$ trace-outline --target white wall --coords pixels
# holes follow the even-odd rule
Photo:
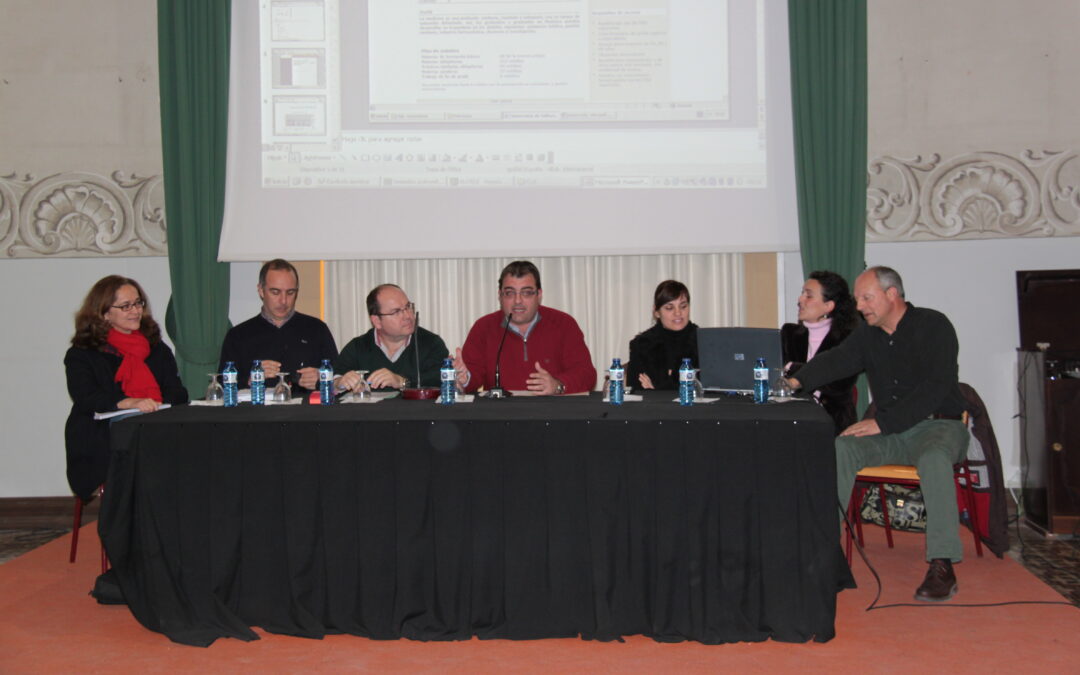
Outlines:
[[[100,2],[8,0],[3,3],[4,18],[0,23],[0,60],[4,71],[0,102],[0,175],[33,181],[65,172],[90,172],[106,178],[115,170],[147,177],[162,173],[157,94],[156,18],[154,4],[106,0]],[[0,367],[7,385],[0,392],[0,497],[62,495],[71,493],[66,483],[63,427],[70,406],[62,360],[73,332],[73,315],[93,282],[112,272],[136,278],[145,288],[157,317],[163,318],[170,287],[166,257],[96,258],[43,258],[35,259],[0,259],[0,314],[4,319]],[[0,218],[0,233],[11,225]]]
[[[70,407],[62,359],[74,331],[73,316],[91,285],[103,276],[115,273],[137,279],[147,292],[156,318],[163,319],[170,286],[166,258],[35,260],[0,260],[0,286],[6,290],[0,296],[0,316],[5,316],[4,347],[0,352],[0,369],[8,385],[0,389],[3,433],[0,437],[0,497],[61,495],[70,493],[65,476],[64,424]]]
[[[252,317],[260,311],[261,303],[258,297],[256,288],[258,279],[258,274],[261,264],[256,262],[230,263],[230,299],[229,312],[230,320],[234,325]],[[317,283],[314,279],[301,280],[306,284]],[[196,398],[201,397],[201,392],[193,393]]]

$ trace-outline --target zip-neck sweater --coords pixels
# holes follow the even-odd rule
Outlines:
[[[500,384],[506,390],[526,390],[528,377],[535,371],[537,362],[564,385],[566,394],[593,390],[596,383],[596,371],[582,332],[577,323],[569,314],[547,307],[540,307],[537,320],[526,338],[505,327],[505,314],[499,311],[483,316],[474,323],[462,348],[462,357],[471,375],[467,390],[475,391],[482,386],[486,389],[494,388],[496,356],[504,331],[506,335],[500,358]]]

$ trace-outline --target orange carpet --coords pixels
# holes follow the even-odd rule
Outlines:
[[[0,673],[81,672],[125,673],[214,671],[236,673],[373,671],[418,673],[475,672],[718,672],[895,672],[901,668],[971,672],[990,668],[1018,672],[1064,673],[1080,671],[1080,610],[1073,606],[1034,605],[970,608],[951,606],[960,603],[993,603],[1024,600],[1060,601],[1064,599],[1010,558],[975,558],[969,537],[964,537],[966,561],[956,567],[961,590],[951,604],[865,611],[877,589],[864,563],[854,563],[859,588],[839,594],[836,639],[824,644],[746,643],[710,646],[695,643],[661,644],[635,635],[622,643],[601,643],[570,639],[527,641],[412,642],[407,640],[380,642],[345,635],[313,640],[259,633],[263,639],[250,643],[222,639],[206,649],[177,645],[139,625],[125,607],[101,606],[87,595],[97,572],[99,546],[93,523],[83,528],[77,564],[67,564],[69,537],[63,537],[0,566]],[[909,601],[924,572],[921,535],[898,534],[896,549],[887,549],[881,529],[867,528],[868,554],[883,580],[882,604]]]

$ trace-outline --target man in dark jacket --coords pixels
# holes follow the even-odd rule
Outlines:
[[[958,591],[952,563],[961,561],[962,549],[952,467],[964,457],[970,438],[961,418],[966,405],[958,387],[958,342],[953,326],[943,314],[934,310],[915,307],[906,301],[899,273],[887,267],[872,267],[858,277],[855,286],[857,308],[866,320],[843,343],[811,360],[788,382],[794,387],[811,391],[830,381],[866,371],[877,412],[874,418],[860,421],[846,428],[836,440],[838,497],[841,505],[848,504],[857,471],[869,465],[904,464],[917,466],[927,514],[926,556],[930,567],[914,598],[923,601],[946,601]]]

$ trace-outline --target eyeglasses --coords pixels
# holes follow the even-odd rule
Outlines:
[[[129,302],[119,305],[112,305],[111,307],[125,313],[137,308],[138,309],[143,309],[146,305],[146,301],[141,298],[133,302]]]
[[[537,290],[529,288],[520,290],[509,288],[507,288],[500,291],[501,296],[506,299],[512,299],[517,296],[519,296],[524,299],[530,299],[534,297],[538,294]]]
[[[396,317],[402,314],[403,312],[412,313],[414,312],[416,307],[414,303],[410,302],[403,307],[387,313],[377,313],[377,316],[384,317]]]

